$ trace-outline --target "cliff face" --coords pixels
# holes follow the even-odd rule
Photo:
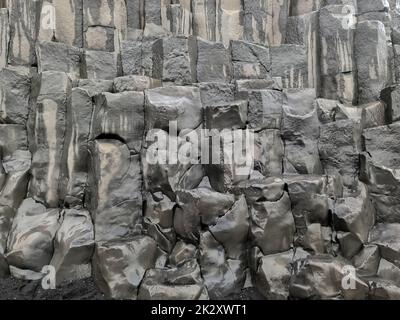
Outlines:
[[[108,297],[130,299],[221,299],[253,286],[267,299],[341,298],[345,299],[400,298],[400,86],[400,11],[395,0],[54,0],[44,1],[4,0],[0,2],[0,216],[0,277],[40,280],[47,265],[55,267],[57,283],[88,278],[93,275],[97,285]]]

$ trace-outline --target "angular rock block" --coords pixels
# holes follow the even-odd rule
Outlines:
[[[379,265],[381,258],[378,245],[367,245],[351,260],[356,268],[357,272],[360,276],[375,276],[377,273]]]
[[[375,244],[379,247],[380,253],[383,258],[392,263],[398,267],[400,266],[400,250],[399,243],[400,245],[399,237],[399,233],[400,225],[397,223],[378,223],[371,232],[369,240],[370,243]]]
[[[29,69],[24,67],[14,67],[10,66],[0,70],[0,123],[11,123],[25,125],[28,117],[29,109],[29,102],[31,82],[31,77]]]
[[[138,299],[143,300],[208,300],[208,294],[203,284],[200,268],[196,260],[191,260],[177,268],[167,269],[151,269],[147,271],[139,289]]]
[[[198,82],[230,82],[232,75],[232,65],[230,52],[225,48],[223,44],[219,43],[215,43],[198,38],[197,43],[198,50],[197,67],[197,76]]]
[[[344,186],[352,190],[356,189],[358,181],[359,159],[359,155],[362,150],[361,134],[362,130],[361,124],[359,121],[347,120],[342,120],[322,125],[318,145],[321,161],[325,172],[330,175],[342,175]],[[341,131],[340,135],[336,134]]]
[[[270,48],[272,66],[271,73],[273,77],[280,77],[282,80],[282,84],[284,88],[306,88],[310,87],[309,78],[309,70],[306,45],[299,45],[286,44]]]
[[[387,123],[390,123],[395,122],[400,120],[400,89],[398,86],[394,85],[386,88],[382,90],[380,99],[385,102],[386,106],[386,113],[385,111],[386,119]]]
[[[33,110],[34,118],[29,127],[31,135],[30,148],[33,154],[32,165],[32,177],[29,192],[30,196],[37,201],[44,203],[48,208],[57,208],[60,202],[62,202],[64,195],[59,193],[59,180],[64,169],[63,159],[65,150],[64,147],[67,124],[67,112],[71,90],[71,81],[66,73],[52,71],[42,72],[41,78],[39,95],[37,100],[37,104]]]
[[[362,243],[367,243],[369,232],[373,227],[375,220],[375,209],[373,206],[366,187],[367,186],[361,185],[361,194],[357,197],[350,197],[338,199],[335,205],[335,208],[333,212],[333,223],[336,231],[349,232],[356,237]]]
[[[283,172],[283,166],[282,166],[284,154],[284,145],[279,130],[269,129],[255,133],[254,160],[254,170],[259,172],[266,177],[275,176],[280,176]]]
[[[172,37],[163,40],[162,66],[163,64],[162,79],[163,83],[169,83],[177,85],[190,85],[193,83],[197,82],[196,68],[197,52],[196,39],[191,36],[189,37]]]
[[[8,239],[6,259],[9,265],[20,269],[31,270],[39,273],[45,265],[49,265],[54,249],[53,241],[56,233],[59,227],[59,209],[54,209],[48,210],[42,205],[36,202],[32,199],[25,199],[17,211]]]
[[[235,197],[231,194],[225,194],[216,192],[208,188],[197,188],[199,189],[187,190],[179,190],[177,193],[177,201],[183,214],[175,217],[175,222],[181,231],[182,235],[185,233],[189,235],[198,235],[200,230],[200,223],[207,225],[215,225],[218,218],[226,214],[231,209],[235,202]]]
[[[174,221],[173,216],[176,203],[171,201],[168,197],[161,192],[158,192],[153,195],[149,193],[146,197],[144,220],[144,225],[149,235],[155,239],[161,249],[167,252],[171,252],[176,242],[176,235],[173,226]]]
[[[247,202],[249,206],[257,202],[277,202],[283,197],[285,184],[283,180],[279,178],[275,177],[269,178],[255,179],[244,181],[234,185],[230,190],[230,191],[237,196],[244,194]]]
[[[12,0],[8,2],[9,17],[10,27],[10,37],[8,57],[8,63],[12,65],[22,65],[29,66],[35,63],[35,43],[37,36],[41,2],[37,1]]]
[[[2,32],[1,30],[0,37],[0,67],[1,69],[6,67],[8,62],[8,49],[10,37],[10,30],[9,21],[8,10],[5,8],[1,8],[0,11],[0,25]]]
[[[1,156],[3,160],[13,155],[14,152],[18,150],[27,150],[28,146],[27,133],[25,127],[21,125],[9,124],[0,124],[0,142]]]
[[[122,93],[105,93],[97,95],[94,99],[94,112],[92,117],[91,136],[91,140],[104,136],[114,136],[123,140],[127,144],[128,148],[136,153],[141,152],[143,133],[144,135],[144,94],[141,92],[124,92]]]
[[[228,128],[237,129],[246,128],[247,116],[247,101],[236,101],[236,102],[219,105],[208,106],[204,109],[205,125],[206,129],[215,129],[222,130]]]
[[[92,221],[89,212],[85,210],[68,209],[64,211],[60,228],[58,230],[54,240],[54,253],[50,263],[56,270],[56,280],[58,284],[64,281],[80,280],[91,276],[91,260],[94,249],[94,230]]]
[[[113,84],[113,88],[115,92],[119,93],[127,91],[144,91],[150,89],[156,88],[162,86],[160,80],[145,76],[138,76],[132,75],[130,76],[126,76],[115,78]]]
[[[58,42],[66,44],[70,46],[75,46],[81,48],[83,45],[83,36],[82,32],[83,28],[83,8],[84,2],[79,0],[75,0],[68,2],[61,0],[48,0],[43,2],[40,14],[40,19],[41,23],[39,29],[38,40],[43,41],[50,41],[55,40]],[[85,5],[88,3],[85,0]]]
[[[80,78],[81,72],[81,66],[83,58],[83,54],[81,50],[75,47],[71,47],[67,45],[61,43],[51,42],[41,42],[37,44],[36,51],[38,63],[38,72],[41,73],[47,71],[55,71],[64,72],[70,75],[71,79],[76,79]]]
[[[90,204],[90,210],[94,223],[96,242],[101,242],[113,240],[121,240],[140,233],[142,220],[142,196],[141,192],[142,182],[141,167],[138,155],[131,155],[127,145],[117,140],[103,139],[90,142],[91,168],[89,174],[89,182],[90,189],[88,193]]]
[[[250,91],[249,97],[248,116],[249,127],[255,130],[270,129],[281,129],[282,120],[283,106],[284,96],[281,91],[273,90],[256,90],[254,91]]]
[[[129,240],[120,242],[116,241],[96,244],[94,260],[94,274],[96,283],[107,296],[114,299],[137,299],[138,294],[138,290],[147,270],[155,268],[159,264],[157,262],[161,255],[156,243],[153,239],[147,236],[138,236]]]
[[[354,41],[355,58],[357,66],[359,94],[359,103],[368,103],[379,99],[382,89],[386,86],[388,79],[388,71],[387,67],[388,59],[388,52],[386,44],[386,39],[384,25],[379,21],[366,21],[362,22],[359,22],[356,29]]]
[[[206,173],[209,178],[212,188],[220,192],[226,192],[234,184],[248,179],[253,170],[255,161],[255,134],[250,130],[245,130],[239,129],[237,130],[225,129],[221,131],[210,131],[210,136],[206,139],[205,144],[212,147],[208,162],[205,167]],[[263,161],[262,157],[260,160]]]
[[[396,123],[391,125],[368,129],[363,131],[363,135],[365,142],[365,147],[371,156],[374,162],[380,165],[384,166],[388,168],[397,169],[400,167],[400,160],[398,157],[399,150],[399,146],[395,142],[400,134],[400,123]]]
[[[253,94],[252,91],[267,90],[273,90],[282,91],[282,85],[277,82],[281,82],[281,78],[274,78],[268,77],[265,79],[254,79],[236,80],[235,83],[235,90],[236,88],[235,97],[237,100],[244,99],[248,99]]]
[[[117,55],[113,52],[98,51],[90,50],[85,50],[85,72],[88,79],[112,80],[118,76],[117,63]]]
[[[82,79],[78,81],[78,86],[82,89],[87,90],[89,95],[93,97],[98,94],[105,92],[113,92],[114,88],[113,87],[113,81],[111,80],[91,79]]]
[[[282,137],[285,145],[284,172],[291,174],[295,173],[302,174],[322,174],[322,167],[318,152],[319,122],[316,109],[310,112],[304,114],[304,112],[297,112],[296,109],[285,106],[283,108]]]
[[[250,206],[251,235],[253,239],[253,245],[258,247],[264,255],[273,254],[289,250],[293,245],[295,230],[295,225],[293,215],[291,209],[291,204],[290,199],[287,193],[284,193],[280,199],[276,201],[257,201]]]
[[[343,12],[347,12],[345,6],[337,5],[329,5],[321,8],[319,15],[319,35],[321,47],[320,54],[321,88],[321,96],[328,99],[338,100],[344,103],[351,103],[356,101],[357,94],[356,89],[356,78],[355,74],[356,66],[354,62],[354,52],[353,47],[355,16],[351,13],[344,19]]]
[[[333,208],[333,204],[330,198],[342,197],[340,190],[331,190],[329,178],[325,176],[300,175],[298,176],[288,176],[284,179],[287,185],[288,191],[290,197],[293,215],[295,220],[297,234],[300,238],[298,241],[301,243],[301,238],[301,237],[307,233],[307,227],[311,224],[318,223],[324,226],[329,226],[329,213]]]
[[[232,58],[233,70],[233,74],[235,79],[261,79],[265,78],[271,69],[271,64],[269,52],[268,48],[258,45],[242,41],[231,41]]]
[[[292,263],[299,259],[305,259],[308,255],[306,252],[300,249],[295,252],[292,250],[281,253],[263,256],[259,260],[255,276],[256,282],[256,287],[261,294],[266,298],[270,300],[287,300],[289,297],[289,289],[291,277],[293,270]]]
[[[398,213],[400,209],[398,197],[400,193],[399,184],[400,182],[396,173],[396,169],[392,169],[373,161],[368,154],[362,154],[361,159],[360,180],[367,184],[370,196],[376,209],[376,216],[377,222],[395,223],[399,222]]]
[[[399,166],[397,146],[393,141],[397,137],[399,125],[397,123],[392,125],[373,128],[364,131],[365,148],[369,155],[363,154],[361,158],[361,174],[360,179],[367,184],[374,204],[377,210],[377,218],[378,222],[398,222],[399,203],[398,199],[399,189],[399,181],[396,172]]]
[[[175,191],[182,189],[192,189],[198,187],[204,176],[204,171],[203,167],[200,163],[201,150],[200,149],[201,144],[198,138],[202,135],[197,131],[191,131],[183,130],[178,136],[174,132],[171,136],[165,131],[158,129],[152,129],[146,136],[146,142],[142,151],[142,159],[144,180],[146,190],[154,193],[160,191],[164,193],[172,199],[175,199]],[[168,145],[172,148],[168,151],[167,147]]]
[[[203,106],[211,106],[223,104],[233,102],[235,99],[235,89],[233,85],[227,83],[221,82],[204,82],[199,84],[200,93],[201,95],[201,99]]]
[[[214,224],[209,226],[209,231],[215,240],[223,246],[225,250],[225,256],[230,259],[235,259],[240,260],[244,258],[247,237],[249,230],[249,216],[247,204],[244,196],[241,196],[224,215],[217,217]]]
[[[111,3],[106,3],[100,0],[83,0],[83,30],[86,31],[89,27],[94,26],[113,27],[120,31],[123,35],[126,31],[127,25],[127,12],[126,5],[124,0],[116,0]]]
[[[29,178],[29,172],[31,164],[31,155],[29,151],[23,150],[15,150],[11,155],[3,154],[3,158],[0,162],[0,244],[0,277],[7,275],[9,272],[5,256],[8,238],[16,212],[23,200],[26,196]],[[3,150],[4,145],[0,140],[0,144]]]
[[[162,59],[163,49],[163,42],[162,38],[157,40],[145,40],[141,41],[137,40],[127,41],[122,41],[121,50],[121,55],[123,74],[126,75],[145,75],[157,79],[162,79],[163,65]]]
[[[243,262],[239,260],[231,259],[229,257],[225,257],[225,250],[222,244],[217,241],[209,231],[201,233],[200,240],[200,263],[201,271],[210,299],[219,299],[240,292],[244,285],[245,281],[245,266]]]
[[[351,266],[351,263],[340,257],[335,258],[328,255],[320,255],[316,256],[312,256],[307,258],[298,270],[295,271],[290,286],[290,294],[293,298],[302,299],[310,298],[325,299],[343,298],[347,300],[361,300],[366,299],[369,291],[368,284],[356,276],[354,279],[355,285],[355,289],[347,289],[342,286],[342,279],[347,275],[346,270],[346,266]]]
[[[193,87],[174,86],[172,87],[168,87],[152,89],[146,91],[145,115],[146,119],[146,126],[147,130],[154,129],[162,129],[168,131],[170,122],[173,121],[177,121],[177,128],[178,132],[184,129],[195,129],[202,123],[202,107],[199,88]]]
[[[175,246],[169,257],[169,259],[168,263],[172,266],[179,266],[184,264],[198,257],[198,249],[192,244],[186,243],[182,241],[178,241]]]

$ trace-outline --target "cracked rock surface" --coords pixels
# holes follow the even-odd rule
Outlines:
[[[242,0],[118,0],[112,1],[0,0],[0,299],[268,299],[400,299],[400,1]],[[53,266],[56,290],[46,291],[40,287],[48,267]],[[233,161],[227,150],[236,148],[239,137],[247,142],[238,146],[240,163]],[[174,159],[169,157],[175,149],[181,153]],[[156,153],[165,161],[152,162]],[[50,24],[47,15],[48,6],[52,6]],[[250,131],[254,140],[244,139]]]

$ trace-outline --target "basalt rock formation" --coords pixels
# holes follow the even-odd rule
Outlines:
[[[53,266],[57,284],[93,277],[100,290],[111,299],[224,299],[252,286],[267,299],[400,299],[400,1],[392,0],[2,0],[0,6],[0,277],[37,281],[44,277],[43,267]],[[225,149],[238,147],[236,139],[252,132],[252,154],[243,146],[245,165],[232,162]],[[182,152],[176,161],[156,162],[148,161],[160,147],[160,141]],[[213,132],[223,132],[216,150],[210,151]],[[197,159],[218,160],[193,162],[184,161],[188,152]]]

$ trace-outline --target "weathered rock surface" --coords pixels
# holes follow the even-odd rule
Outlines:
[[[400,295],[400,229],[400,144],[400,12],[396,0],[114,0],[50,0],[44,1],[0,0],[0,278],[17,278],[22,284],[32,280],[32,297],[50,297],[70,286],[85,287],[92,275],[99,290],[111,299],[224,299],[243,296],[248,289],[267,299],[398,299]],[[37,284],[47,274],[48,264],[54,266],[57,290],[43,295]]]

